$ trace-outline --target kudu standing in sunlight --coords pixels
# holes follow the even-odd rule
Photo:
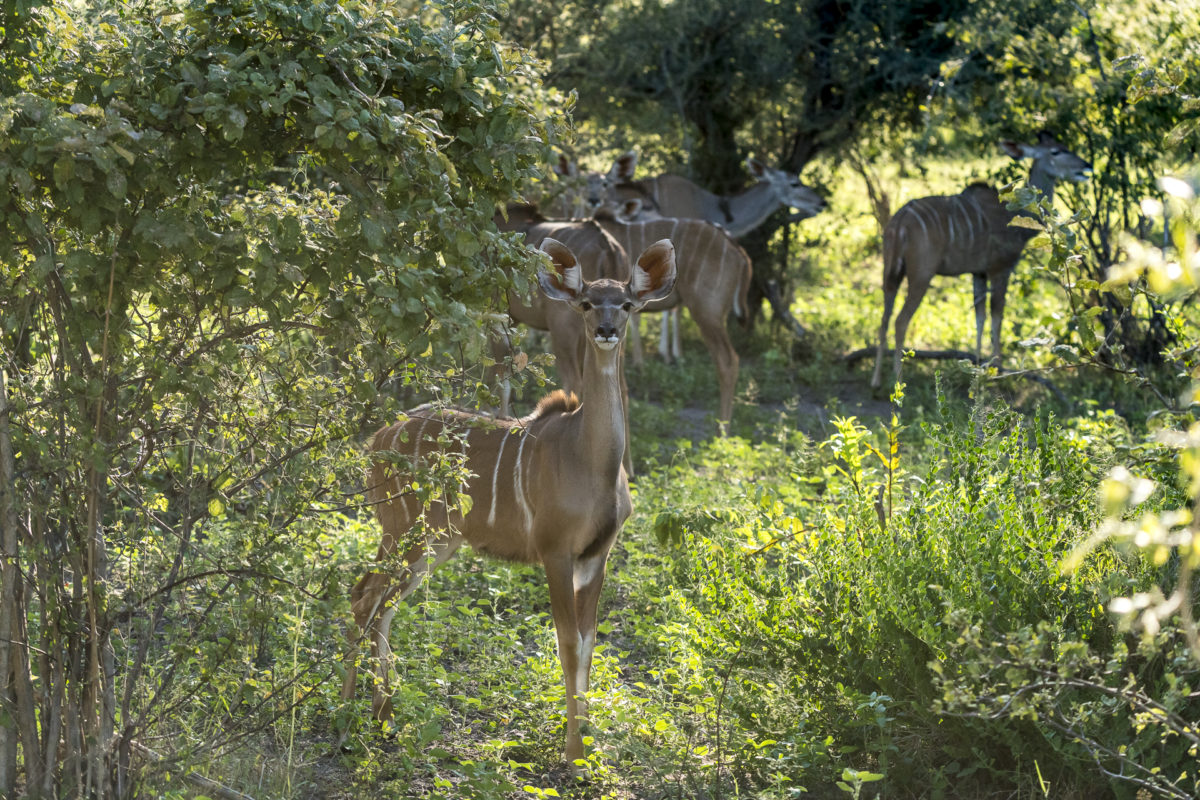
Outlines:
[[[584,279],[580,263],[566,246],[549,238],[540,247],[553,262],[554,272],[539,271],[538,284],[548,299],[569,307],[580,317],[587,341],[580,398],[557,391],[544,398],[531,415],[515,420],[423,406],[376,433],[369,448],[374,457],[366,492],[384,531],[376,561],[398,564],[398,572],[371,571],[356,583],[350,598],[357,627],[369,637],[377,669],[372,704],[375,719],[387,720],[392,714],[389,685],[392,659],[388,639],[395,603],[412,593],[428,574],[450,558],[464,541],[477,550],[499,558],[544,566],[566,691],[567,721],[565,757],[574,770],[584,754],[580,723],[586,721],[586,697],[597,628],[597,606],[610,550],[633,505],[621,456],[625,450],[625,410],[620,385],[622,347],[630,313],[671,293],[675,277],[675,255],[670,241],[655,242],[642,254],[628,281]],[[463,490],[472,502],[466,511],[435,499],[425,508],[414,492],[413,473],[442,454],[461,454],[469,476]],[[356,647],[351,647],[343,691],[344,700],[353,699],[356,681]]]
[[[639,252],[651,242],[661,239],[670,239],[676,247],[678,275],[674,290],[667,298],[647,305],[643,312],[664,311],[686,307],[695,322],[717,370],[719,396],[718,419],[725,424],[731,420],[740,360],[730,340],[726,326],[726,319],[732,310],[739,319],[745,319],[748,286],[751,278],[751,263],[749,257],[728,232],[719,226],[704,220],[654,217],[647,219],[627,219],[638,213],[642,201],[634,199],[621,204],[619,209],[612,204],[602,204],[595,217],[605,231],[620,243],[627,253]]]
[[[984,184],[973,184],[956,196],[928,196],[907,202],[889,221],[883,233],[883,308],[872,387],[880,388],[889,324],[897,291],[904,278],[908,280],[907,296],[895,322],[894,376],[898,381],[907,327],[935,275],[971,274],[974,282],[974,306],[976,321],[976,360],[980,358],[989,284],[990,288],[991,342],[994,359],[1001,358],[1001,332],[1008,280],[1026,244],[1039,231],[1009,224],[1021,212],[1009,211],[1000,200],[997,190]],[[1055,185],[1058,181],[1084,182],[1091,174],[1091,164],[1069,150],[1050,133],[1042,131],[1035,146],[1006,140],[999,145],[1010,157],[1032,159],[1028,183],[1052,202]]]
[[[735,238],[745,235],[760,225],[781,206],[795,209],[791,219],[797,221],[816,215],[826,208],[826,202],[815,190],[801,183],[799,177],[784,170],[773,168],[754,158],[748,158],[745,165],[756,182],[732,195],[717,195],[680,176],[664,174],[652,179],[633,180],[639,156],[631,150],[617,158],[607,174],[590,173],[585,177],[586,205],[597,210],[604,203],[637,199],[642,201],[642,218],[660,217],[702,219],[720,225]],[[659,351],[665,361],[678,360],[682,354],[679,330],[678,308],[664,315]],[[631,332],[630,350],[635,363],[640,363],[641,349],[636,327]]]

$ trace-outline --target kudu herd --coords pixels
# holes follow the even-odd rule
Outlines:
[[[740,193],[718,196],[677,175],[635,181],[636,154],[626,153],[605,173],[583,173],[564,157],[555,168],[564,188],[550,206],[562,219],[546,219],[536,206],[514,203],[496,214],[499,229],[520,233],[553,267],[538,271],[539,293],[506,298],[510,319],[549,334],[562,388],[544,397],[533,412],[516,420],[507,416],[507,394],[500,416],[422,405],[377,432],[371,441],[367,496],[383,529],[376,568],[361,578],[350,593],[357,633],[351,633],[342,698],[354,697],[360,637],[369,641],[373,661],[372,710],[378,721],[391,717],[389,628],[398,603],[465,542],[481,552],[507,560],[541,565],[545,573],[566,694],[566,760],[577,774],[584,754],[582,732],[597,623],[597,606],[610,550],[631,510],[628,399],[622,359],[626,333],[638,312],[687,308],[717,368],[720,422],[731,420],[739,363],[725,327],[729,311],[744,315],[751,261],[736,241],[781,207],[793,209],[792,220],[813,216],[827,207],[823,199],[794,175],[750,159],[746,166],[756,181]],[[912,199],[890,218],[883,233],[883,307],[872,386],[880,387],[890,318],[899,286],[906,278],[910,287],[895,324],[894,374],[898,378],[907,328],[934,275],[973,275],[978,358],[989,288],[992,354],[998,358],[1007,282],[1033,229],[1009,225],[1018,212],[1007,210],[995,189],[976,183],[957,195]],[[1007,155],[1032,160],[1028,184],[1050,199],[1057,181],[1085,181],[1092,167],[1046,132],[1033,145],[1001,142]],[[462,465],[464,505],[439,497],[422,502],[418,488],[430,465],[447,455]],[[493,348],[499,362],[512,349],[509,342],[497,339]],[[678,337],[670,349],[664,332],[664,358],[679,354]]]
[[[634,222],[658,217],[703,220],[722,227],[728,235],[735,238],[743,236],[756,228],[781,207],[794,209],[793,220],[800,220],[819,214],[826,206],[826,202],[815,190],[802,184],[797,176],[784,170],[773,168],[754,158],[747,159],[745,166],[755,181],[748,187],[731,195],[714,194],[682,176],[666,174],[650,179],[634,180],[638,156],[632,150],[617,158],[607,173],[592,172],[582,176],[585,199],[582,205],[595,214],[605,206],[630,202],[638,203],[638,212],[622,217]],[[659,348],[660,356],[667,361],[678,361],[682,356],[678,311],[676,307],[664,316]],[[636,323],[631,329],[630,343],[634,362],[640,364],[641,348]],[[717,359],[717,352],[709,345],[710,353]]]

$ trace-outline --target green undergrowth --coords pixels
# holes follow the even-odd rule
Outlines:
[[[1170,636],[1144,643],[1119,630],[1104,608],[1108,599],[1170,580],[1170,568],[1106,546],[1095,549],[1069,574],[1060,565],[1098,525],[1097,486],[1130,437],[1117,417],[1099,412],[1064,421],[1048,413],[1022,417],[980,388],[980,400],[965,406],[940,398],[920,422],[908,423],[906,398],[895,419],[878,423],[837,416],[825,438],[809,437],[786,422],[763,423],[757,437],[682,438],[646,457],[634,487],[636,510],[611,558],[592,686],[588,780],[573,780],[561,762],[564,701],[544,580],[537,569],[504,565],[465,552],[435,575],[395,616],[391,641],[396,655],[395,722],[385,732],[370,724],[365,686],[351,705],[326,692],[328,718],[355,723],[347,752],[337,760],[345,785],[332,790],[317,773],[299,774],[332,797],[470,797],[681,798],[842,796],[846,790],[867,797],[1045,796],[1134,797],[1137,784],[1112,782],[1102,773],[1144,766],[1151,781],[1195,788],[1187,739],[1170,733],[1148,709],[1195,718],[1197,670]]]

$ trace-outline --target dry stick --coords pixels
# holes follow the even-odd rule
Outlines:
[[[224,800],[255,800],[253,798],[218,782],[193,772],[189,772],[184,775],[186,780]],[[162,755],[137,741],[131,742],[132,748],[155,762],[160,762],[166,760]]]
[[[988,379],[993,381],[1016,377],[1022,377],[1039,384],[1052,393],[1065,407],[1072,408],[1073,404],[1063,391],[1047,378],[1034,370],[1020,370],[1016,371],[1002,371]],[[961,350],[949,349],[945,350],[911,350],[913,359],[940,360],[966,360],[976,364],[975,353]],[[862,359],[874,356],[875,348],[867,346],[842,356],[841,360],[850,366]],[[890,348],[885,353],[885,357],[893,352]]]
[[[974,363],[976,359],[974,352],[952,349],[945,349],[941,350],[912,350],[913,358],[935,360],[967,360]],[[874,357],[877,348],[872,346],[858,349],[843,356],[841,360],[848,364],[853,364],[865,358]],[[885,353],[885,358],[892,353],[893,349],[887,349]]]

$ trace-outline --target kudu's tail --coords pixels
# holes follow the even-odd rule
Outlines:
[[[884,264],[883,281],[885,291],[895,291],[903,280],[905,276],[905,266],[903,255],[908,236],[907,227],[901,223],[901,210],[889,222],[883,233],[883,260]]]

